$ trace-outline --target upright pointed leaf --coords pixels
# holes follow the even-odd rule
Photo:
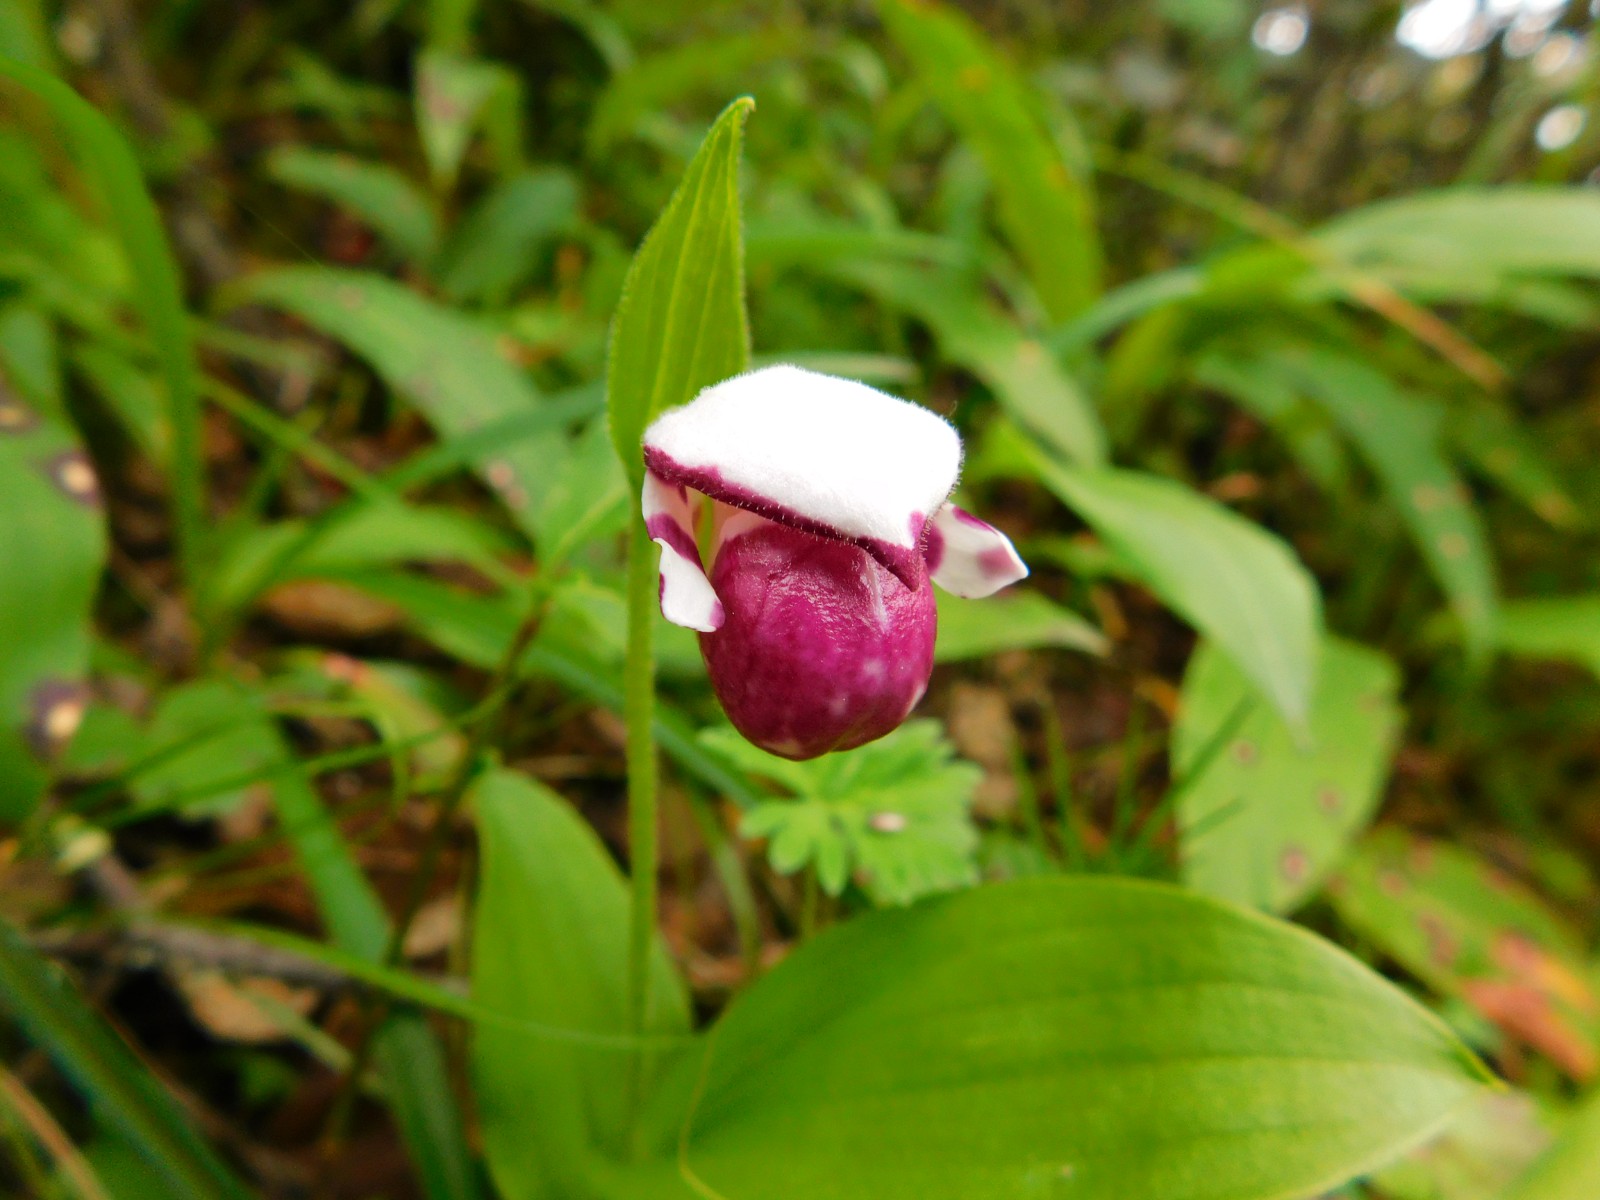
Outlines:
[[[613,442],[637,494],[643,478],[641,447],[644,429],[660,411],[688,402],[700,389],[745,370],[748,358],[748,330],[745,312],[738,174],[743,125],[755,102],[746,97],[729,104],[710,131],[675,193],[633,260],[613,325],[608,366],[608,404]]]
[[[1487,1074],[1442,1023],[1363,965],[1305,931],[1171,887],[1123,880],[1055,878],[990,886],[855,920],[811,941],[738,999],[708,1036],[703,1054],[687,1054],[658,1108],[655,1145],[670,1158],[661,1173],[693,1172],[699,1194],[765,1200],[825,1195],[831,1200],[966,1200],[973,1197],[1071,1197],[1080,1200],[1269,1200],[1316,1195],[1420,1142],[1475,1093]]]
[[[1040,116],[1040,105],[1015,70],[996,53],[971,22],[952,7],[923,0],[892,0],[880,7],[887,28],[911,61],[920,82],[932,93],[943,113],[984,161],[998,202],[1001,227],[1023,261],[1049,315],[1060,322],[1080,313],[1099,292],[1100,250],[1094,226],[1092,197],[1086,173],[1068,160]]]
[[[1177,811],[1183,830],[1183,872],[1186,883],[1209,894],[1277,912],[1289,911],[1312,893],[1377,808],[1400,728],[1401,714],[1396,701],[1399,673],[1383,654],[1337,638],[1324,640],[1306,737],[1297,737],[1274,710],[1258,701],[1247,678],[1209,642],[1199,646],[1186,672],[1173,743],[1174,774],[1181,780]]]
[[[1035,454],[1037,477],[1085,520],[1163,601],[1214,641],[1296,730],[1303,730],[1309,714],[1321,634],[1320,598],[1311,575],[1282,541],[1205,497],[1173,481],[1131,471],[1072,469]]]

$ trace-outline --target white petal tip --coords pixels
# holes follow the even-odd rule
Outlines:
[[[1030,572],[1007,536],[994,527],[953,505],[945,504],[930,522],[925,552],[932,580],[947,592],[966,598],[984,598],[1026,577]]]

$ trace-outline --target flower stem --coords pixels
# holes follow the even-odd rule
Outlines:
[[[627,987],[627,1031],[634,1036],[644,1035],[650,1020],[650,963],[657,922],[657,768],[654,735],[654,659],[652,638],[658,595],[658,576],[653,544],[642,520],[636,520],[630,534],[627,559],[628,639],[624,678],[624,715],[627,729],[626,762],[628,783],[631,910]],[[636,1115],[641,1101],[647,1068],[647,1053],[642,1047],[631,1056],[627,1082],[627,1112]]]

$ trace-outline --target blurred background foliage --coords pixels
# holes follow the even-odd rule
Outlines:
[[[0,779],[9,1065],[2,1074],[6,1184],[15,1195],[163,1195],[127,1146],[156,1143],[196,1194],[229,1194],[197,1127],[270,1195],[474,1195],[459,1027],[389,1004],[393,991],[446,1013],[469,961],[463,914],[473,889],[472,793],[500,762],[573,800],[623,861],[621,540],[633,503],[602,416],[608,330],[630,258],[720,109],[752,95],[742,182],[753,361],[794,361],[914,396],[954,419],[968,441],[964,484],[1035,567],[1027,587],[981,606],[941,600],[940,667],[918,723],[850,758],[799,765],[771,761],[723,728],[685,631],[659,627],[667,788],[663,921],[700,1013],[713,1011],[793,940],[853,912],[1020,874],[1097,871],[1168,878],[1299,919],[1414,987],[1514,1084],[1431,1146],[1348,1192],[1400,1200],[1592,1197],[1592,1104],[1557,1157],[1523,1177],[1600,1067],[1600,359],[1600,50],[1583,0],[1000,2],[957,5],[649,0],[362,0],[358,3],[0,0]],[[39,952],[73,965],[83,999],[64,998]],[[139,1047],[154,1077],[105,1039],[107,1017]]]

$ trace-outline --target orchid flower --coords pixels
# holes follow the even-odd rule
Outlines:
[[[796,760],[852,748],[886,735],[902,723],[925,693],[933,663],[937,611],[929,581],[963,597],[985,597],[1029,573],[1005,534],[949,503],[961,463],[961,441],[951,425],[929,410],[853,381],[788,366],[774,366],[725,380],[658,418],[645,432],[643,512],[649,534],[661,548],[659,602],[668,621],[696,630],[712,684],[731,722],[745,738],[774,754]],[[711,504],[710,571],[704,569],[696,536],[697,515]]]

